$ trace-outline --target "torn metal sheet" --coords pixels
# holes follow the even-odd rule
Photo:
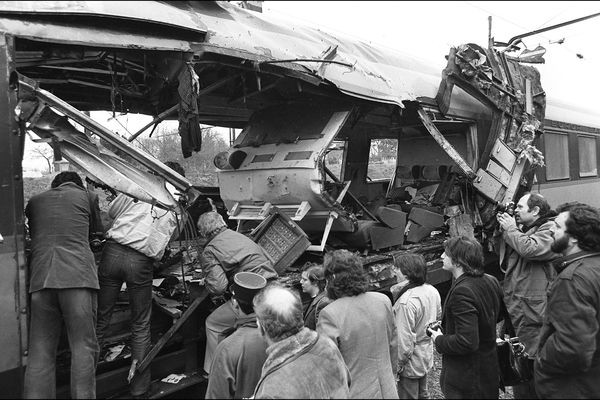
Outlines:
[[[475,173],[467,163],[435,126],[425,111],[421,107],[416,111],[419,117],[431,135],[442,148],[467,176],[472,179],[475,177]]]
[[[227,2],[217,2],[209,5],[202,2],[196,2],[193,7],[209,30],[205,43],[199,46],[202,50],[246,58],[257,62],[257,68],[261,67],[261,62],[271,62],[278,60],[304,59],[334,61],[351,65],[351,68],[343,64],[299,61],[283,63],[286,67],[295,64],[303,66],[306,71],[336,85],[339,90],[354,97],[404,106],[402,102],[406,100],[414,100],[419,96],[434,97],[439,83],[439,72],[435,66],[391,52],[375,45],[348,39],[340,35],[334,36],[319,30],[302,26],[295,26],[271,16],[267,19],[261,15],[247,11]]]
[[[149,172],[142,171],[121,159],[115,154],[106,149],[100,149],[94,144],[82,133],[75,129],[66,118],[57,114],[46,105],[40,111],[36,112],[30,120],[28,128],[43,138],[58,137],[61,153],[65,158],[86,172],[93,181],[101,183],[142,201],[170,209],[176,208],[178,203],[166,188],[164,179]]]

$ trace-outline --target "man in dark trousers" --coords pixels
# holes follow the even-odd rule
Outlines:
[[[267,356],[266,351],[267,345],[258,329],[252,301],[254,297],[267,283],[265,278],[255,273],[249,272],[239,272],[234,277],[234,282],[231,289],[233,305],[241,311],[245,317],[239,318],[235,331],[217,346],[212,366],[212,371],[206,392],[205,399],[230,399],[249,398],[254,392],[255,387],[260,377],[262,367]]]
[[[600,226],[600,211],[588,205],[579,203],[566,203],[557,208],[558,215],[555,220],[554,239],[551,249],[564,256],[553,262],[558,275],[548,291],[548,305],[540,335],[539,349],[535,363],[534,374],[536,391],[540,398],[600,398]]]
[[[148,203],[138,201],[121,193],[109,204],[108,215],[113,221],[105,235],[106,241],[102,253],[99,270],[100,293],[99,291],[97,334],[101,346],[105,347],[106,336],[114,307],[117,301],[122,284],[126,283],[131,313],[131,364],[128,378],[131,397],[144,398],[150,394],[151,384],[151,370],[137,371],[137,364],[141,363],[151,348],[151,322],[153,265],[163,257],[166,248],[177,226],[177,216],[175,212],[159,209]],[[169,163],[170,167],[184,177],[184,170],[177,163]]]
[[[99,285],[94,257],[89,245],[91,209],[92,205],[80,178],[76,172],[66,171],[58,174],[51,184],[51,189],[31,198],[26,207],[25,213],[28,219],[31,238],[30,276],[31,312],[28,363],[25,375],[24,398],[56,398],[56,354],[61,332],[61,325],[64,320],[67,331],[71,353],[71,398],[96,398],[95,366],[98,349],[95,327],[97,306],[97,292]]]

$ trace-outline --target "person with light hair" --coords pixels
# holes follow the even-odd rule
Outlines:
[[[254,392],[254,398],[349,398],[350,374],[336,345],[327,337],[304,326],[301,301],[298,293],[277,284],[270,284],[254,297],[253,303],[259,329],[267,343],[267,358],[262,368],[261,376]]]
[[[214,211],[210,211],[201,215],[198,220],[197,226],[199,234],[206,240],[206,245],[200,257],[200,265],[205,277],[205,286],[218,308],[209,315],[205,322],[206,336],[206,345],[204,363],[204,370],[206,375],[210,375],[215,350],[217,346],[234,328],[237,322],[245,317],[243,313],[233,305],[231,299],[224,301],[224,297],[230,295],[229,287],[233,282],[234,275],[240,272],[252,272],[260,275],[268,281],[275,279],[278,275],[274,268],[272,263],[259,245],[244,235],[228,228],[221,215]]]

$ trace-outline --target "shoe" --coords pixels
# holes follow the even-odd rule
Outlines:
[[[204,370],[202,370],[201,375],[204,379],[208,380],[209,376],[209,373]]]

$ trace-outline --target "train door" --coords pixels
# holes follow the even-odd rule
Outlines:
[[[0,100],[0,192],[0,347],[2,351],[0,358],[0,398],[17,398],[22,396],[22,377],[27,355],[27,308],[26,269],[24,249],[24,209],[22,171],[22,162],[24,147],[24,139],[12,112],[17,104],[16,92],[9,89],[9,76],[13,66],[14,49],[12,37],[3,33],[0,37],[0,92],[4,94]]]

